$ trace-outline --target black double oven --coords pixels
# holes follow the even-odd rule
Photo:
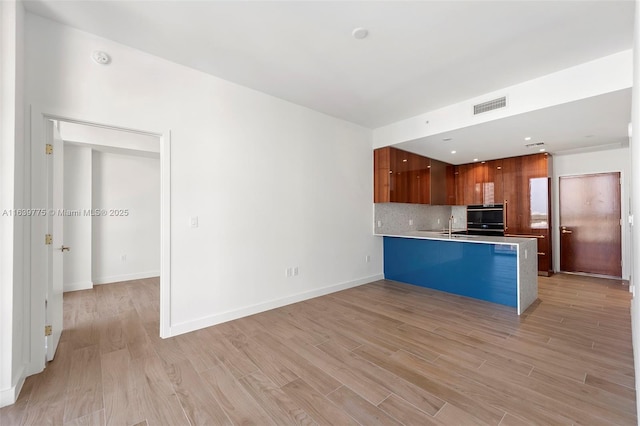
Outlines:
[[[504,236],[504,204],[493,204],[491,205],[471,205],[467,206],[467,234],[471,235],[500,236]]]

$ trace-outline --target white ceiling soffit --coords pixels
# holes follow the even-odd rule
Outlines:
[[[472,163],[476,158],[480,161],[506,157],[538,153],[540,148],[545,148],[548,153],[559,154],[581,150],[591,150],[615,146],[627,146],[629,142],[628,125],[631,119],[631,88],[609,93],[509,117],[471,126],[394,145],[395,147],[454,164]],[[545,144],[528,149],[525,145],[541,143]]]
[[[371,128],[375,128],[630,48],[633,42],[633,1],[424,1],[347,2],[303,1],[299,2],[203,1],[57,1],[24,1],[28,11],[301,105]],[[369,37],[358,40],[351,35],[355,27],[367,28]]]

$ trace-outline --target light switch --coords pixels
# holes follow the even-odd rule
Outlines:
[[[196,228],[199,226],[198,221],[198,216],[191,216],[189,222],[191,228]]]

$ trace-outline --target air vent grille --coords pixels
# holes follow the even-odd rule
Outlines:
[[[528,148],[532,148],[539,147],[544,145],[544,142],[536,142],[538,143],[534,143],[526,144],[525,147]]]
[[[506,97],[502,97],[500,98],[485,102],[480,104],[474,105],[474,115],[475,115],[502,108],[506,107]]]

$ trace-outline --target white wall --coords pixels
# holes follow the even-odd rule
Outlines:
[[[64,148],[64,206],[65,210],[80,212],[79,216],[69,215],[64,217],[64,245],[71,247],[70,251],[63,256],[64,262],[63,269],[64,273],[63,282],[63,288],[65,292],[92,288],[92,230],[92,216],[84,215],[84,211],[92,209],[92,148],[72,145],[65,143]]]
[[[254,312],[380,278],[382,271],[382,240],[372,235],[372,172],[371,131],[94,36],[28,14],[27,19],[27,102],[78,119],[159,133],[171,129],[171,334],[181,333]],[[90,60],[91,51],[106,50],[114,60],[109,66],[98,66]],[[285,268],[298,266],[299,276],[285,277]],[[189,217],[199,216],[199,228],[189,228]],[[368,254],[372,262],[364,262]]]
[[[158,276],[160,269],[160,168],[158,159],[96,151],[93,152],[92,210],[106,210],[107,216],[94,216],[93,221],[93,257],[92,280],[94,284],[102,284]],[[116,215],[120,210],[123,215]]]
[[[634,296],[632,300],[631,313],[636,392],[637,417],[640,423],[640,298],[636,289],[635,272],[640,264],[640,248],[638,244],[640,240],[640,141],[640,35],[640,1],[636,0],[635,8],[634,31],[633,83],[632,94],[632,124],[633,130],[631,140],[631,189],[632,213],[634,220],[631,236],[631,252],[632,260],[630,281]]]
[[[629,204],[630,198],[631,172],[630,149],[626,147],[621,148],[567,155],[557,155],[553,156],[552,219],[554,271],[560,271],[559,196],[559,178],[563,176],[613,172],[620,172],[622,181],[621,190],[621,213],[623,221],[622,234],[622,256],[623,264],[622,273],[624,279],[629,279],[630,274],[631,258],[630,227],[628,221]]]
[[[24,372],[28,359],[27,347],[29,343],[27,329],[29,300],[28,295],[28,286],[23,285],[26,278],[24,257],[25,220],[3,212],[25,207],[25,179],[23,166],[25,157],[24,138],[24,73],[23,64],[24,42],[24,12],[22,4],[12,0],[0,2],[0,407],[13,403],[24,381]]]

